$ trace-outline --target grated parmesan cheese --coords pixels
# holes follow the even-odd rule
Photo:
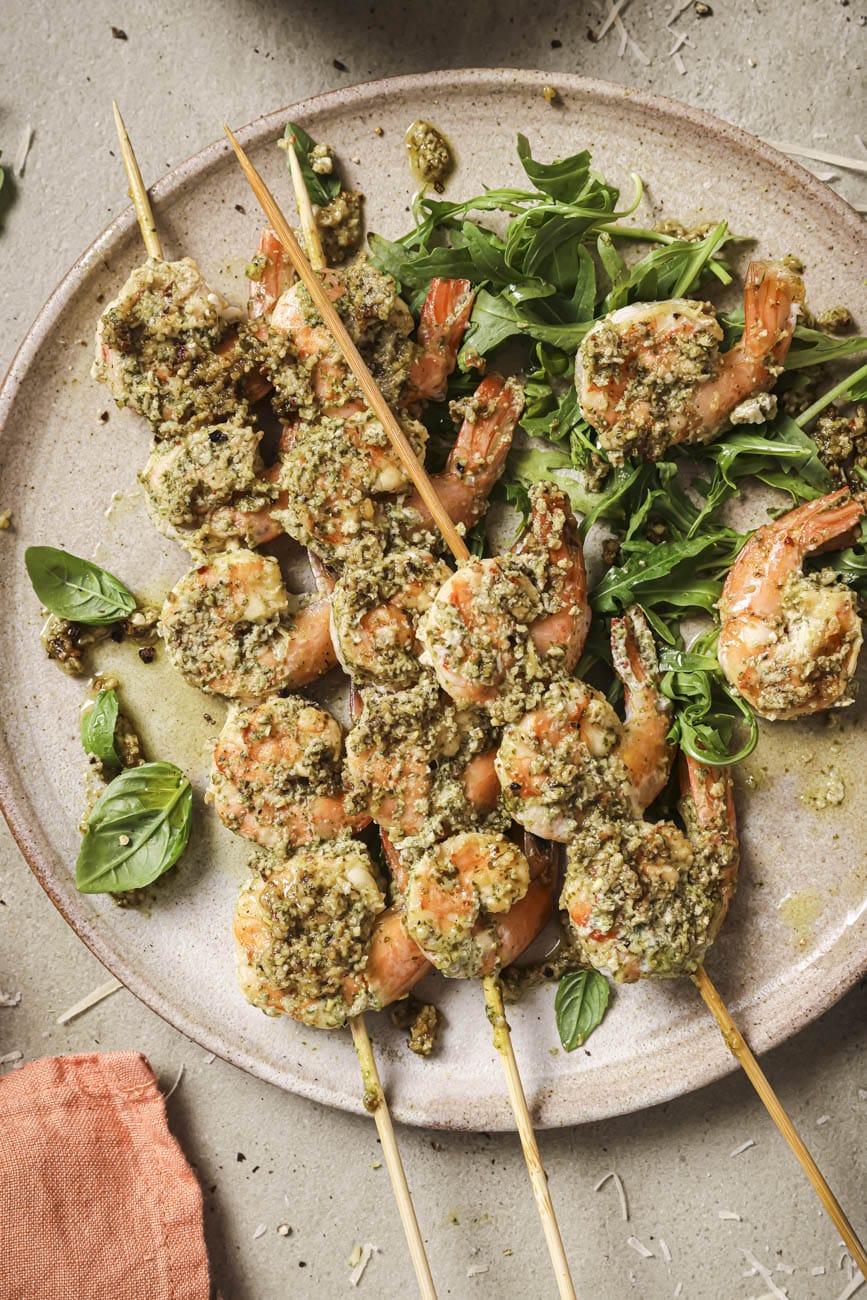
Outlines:
[[[628,1222],[629,1218],[628,1207],[624,1185],[619,1175],[613,1171],[608,1171],[599,1181],[594,1188],[594,1192],[599,1192],[609,1179],[613,1180],[619,1198],[622,1218],[624,1222]]]
[[[867,160],[854,158],[786,142],[766,141],[773,147],[784,153],[797,157],[806,158],[850,170],[867,174]]]
[[[692,4],[694,0],[681,0],[666,22],[666,26],[670,27],[672,23],[678,19]]]
[[[821,1276],[825,1275],[826,1271],[825,1266],[818,1266],[811,1269],[811,1276]]]
[[[0,991],[0,1007],[16,1007],[21,1003],[21,992],[6,993]]]
[[[835,1300],[850,1300],[861,1288],[865,1282],[864,1276],[856,1276],[851,1280]]]
[[[469,1278],[480,1275],[485,1274],[489,1271],[490,1267],[489,1265],[472,1265],[467,1268],[467,1277]]]
[[[673,1295],[675,1299],[681,1295],[683,1288],[683,1284],[679,1281],[676,1286]]]
[[[753,1139],[749,1139],[730,1152],[730,1158],[734,1157],[742,1153],[748,1149],[757,1145]]]
[[[179,1068],[173,1083],[168,1091],[164,1095],[164,1101],[167,1101],[174,1093],[181,1081],[185,1068],[184,1064],[182,1063]]]
[[[14,1050],[0,1056],[0,1065],[10,1064],[22,1060],[24,1054],[19,1050]]]
[[[742,1252],[747,1263],[751,1265],[750,1271],[743,1275],[748,1277],[756,1275],[760,1276],[768,1288],[769,1294],[776,1300],[788,1300],[788,1294],[776,1284],[770,1271],[749,1251],[742,1248]]]
[[[359,1260],[357,1264],[350,1275],[349,1281],[351,1287],[356,1288],[359,1286],[365,1271],[370,1261],[375,1253],[380,1253],[380,1248],[369,1242],[363,1246]]]
[[[659,1244],[663,1260],[669,1265],[672,1261],[672,1256],[669,1248],[664,1239],[660,1239]]]
[[[823,1125],[829,1122],[831,1118],[829,1114],[824,1114],[818,1118],[816,1122],[817,1126]]]
[[[33,127],[28,124],[24,128],[14,160],[13,167],[15,173],[19,178],[23,178],[25,172],[27,159],[29,154],[34,136]]]
[[[617,21],[621,13],[630,0],[617,0],[613,4],[609,2],[608,13],[595,37],[595,43],[599,43],[607,34],[610,29]]]
[[[673,56],[673,61],[679,75],[685,75],[687,70],[683,58],[679,53],[675,52]]]
[[[266,1234],[267,1228],[265,1224],[259,1223],[255,1229],[253,1235],[253,1240],[257,1240]]]
[[[122,983],[116,979],[112,979],[101,985],[65,1011],[57,1018],[56,1023],[60,1025],[65,1025],[73,1019],[91,1008],[123,987]]]
[[[775,1271],[790,1276],[794,1274],[796,1270],[795,1267],[781,1262],[777,1264]]]
[[[216,1053],[208,1053],[204,1058],[204,1064],[208,1065],[213,1063],[216,1058]]]
[[[718,1214],[719,1219],[723,1221],[730,1221],[741,1222],[742,1220],[740,1215],[735,1212],[729,1211],[719,1211]]]
[[[655,1258],[654,1252],[650,1250],[635,1236],[630,1236],[627,1240],[627,1244],[640,1255],[646,1259]]]

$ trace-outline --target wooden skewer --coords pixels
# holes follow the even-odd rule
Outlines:
[[[275,199],[228,127],[224,127],[250,185],[299,276],[307,288],[322,318],[340,347],[365,396],[387,433],[400,458],[456,559],[460,561],[469,558],[469,551],[441,502],[429,478],[377,386],[366,365],[293,234]],[[510,1031],[505,1015],[500,984],[495,976],[483,980],[487,1011],[494,1029],[494,1041],[504,1066],[510,1099],[544,1233],[549,1249],[561,1300],[575,1300],[575,1293],[561,1236],[512,1045]],[[308,239],[304,208],[309,206],[309,198],[296,160],[293,175],[300,200],[302,226]],[[317,231],[308,247],[321,249]],[[290,168],[294,151],[290,151]]]
[[[431,514],[456,559],[463,560],[469,558],[469,550],[444,507],[399,423],[378,388],[367,366],[299,244],[272,194],[229,128],[225,126],[225,130],[251,187],[300,278],[303,282],[324,322],[337,342],[367,401],[388,435],[409,476]]]
[[[751,1050],[743,1038],[718,992],[703,966],[699,966],[692,979],[720,1029],[726,1045],[742,1066],[773,1121],[798,1160],[863,1276],[867,1279],[867,1254],[844,1212],[799,1134]]]
[[[437,1296],[385,1099],[365,1022],[361,1015],[350,1021],[354,1045],[361,1066],[365,1089],[364,1104],[374,1117],[421,1295],[424,1300],[437,1300]],[[113,102],[114,114],[125,168],[130,187],[130,194],[149,256],[162,258],[162,251],[151,208],[136,159],[117,104]],[[316,246],[321,256],[321,246],[316,236]]]
[[[124,123],[116,100],[112,102],[113,110],[120,149],[129,186],[129,196],[134,206],[144,244],[149,257],[162,260],[163,256],[162,246],[156,227],[148,194]]]
[[[361,1068],[365,1087],[364,1106],[373,1116],[377,1129],[420,1292],[425,1300],[437,1298],[430,1267],[394,1131],[389,1108],[381,1083],[364,1015],[360,1014],[349,1020],[354,1046]],[[309,260],[314,270],[323,270],[327,264],[309,196],[294,147],[290,145],[288,155],[295,196]]]
[[[410,1254],[420,1294],[424,1300],[437,1300],[435,1287],[393,1127],[390,1113],[382,1087],[364,1017],[360,1014],[349,1021],[355,1050],[359,1060],[365,1085],[364,1103],[367,1110],[373,1114]]]

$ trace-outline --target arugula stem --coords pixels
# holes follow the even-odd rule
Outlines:
[[[861,379],[867,377],[867,363],[829,390],[796,418],[795,423],[802,429],[820,414],[839,396],[843,394]]]

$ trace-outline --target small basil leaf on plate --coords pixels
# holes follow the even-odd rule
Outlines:
[[[571,1052],[584,1043],[603,1018],[608,1005],[610,992],[608,980],[597,970],[581,970],[567,974],[560,979],[555,1000],[555,1014],[558,1031],[562,1045],[567,1052]]]
[[[338,172],[320,173],[314,171],[309,158],[311,151],[316,147],[316,143],[299,125],[288,122],[284,131],[284,139],[290,142],[297,156],[308,193],[311,202],[320,206],[325,206],[340,193],[342,187]]]
[[[173,763],[152,762],[123,771],[108,785],[89,816],[76,867],[76,886],[83,893],[120,892],[146,886],[170,869],[181,855],[189,839],[192,811],[192,789],[188,779]]]
[[[117,696],[115,690],[100,690],[91,705],[81,716],[81,736],[83,747],[88,755],[95,755],[102,763],[112,767],[120,768],[122,764],[114,745],[115,732],[119,709]]]
[[[25,565],[36,595],[49,612],[60,618],[87,625],[106,625],[126,619],[136,608],[135,598],[119,580],[96,564],[53,547],[34,546],[25,551]]]

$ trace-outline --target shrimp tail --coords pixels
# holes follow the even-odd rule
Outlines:
[[[420,401],[442,401],[446,395],[448,378],[455,366],[459,347],[468,323],[475,297],[474,291],[468,280],[435,278],[431,283],[423,306],[417,335],[420,351],[411,369],[408,392],[405,399],[408,404]]]
[[[783,263],[754,261],[749,264],[744,291],[745,328],[741,346],[745,356],[759,362],[770,360],[781,366],[788,352],[800,308],[804,301],[805,292],[802,278]]]

